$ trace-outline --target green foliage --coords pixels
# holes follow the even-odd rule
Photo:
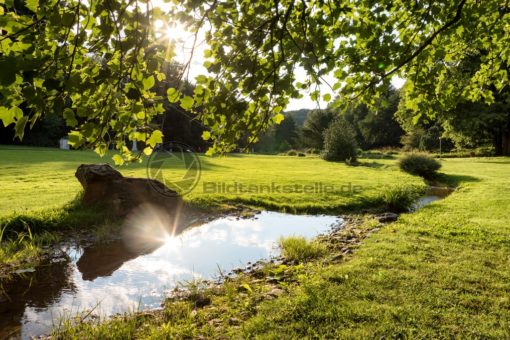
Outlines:
[[[284,152],[294,147],[297,147],[299,136],[299,130],[297,125],[292,116],[286,116],[284,120],[279,124],[274,126],[268,130],[265,134],[261,136],[260,141],[253,148],[258,152],[264,152],[271,153]]]
[[[401,170],[411,174],[416,175],[423,177],[427,179],[431,179],[437,175],[437,171],[441,168],[441,163],[432,157],[426,154],[410,153],[412,154],[406,154],[401,157],[398,164]]]
[[[483,51],[473,51],[472,55],[458,61],[449,69],[448,82],[456,78],[456,83],[450,85],[449,91],[445,91],[439,99],[436,94],[438,90],[436,86],[440,84],[444,85],[445,79],[436,79],[440,83],[428,84],[418,84],[408,81],[404,87],[402,100],[399,106],[397,117],[408,134],[403,142],[410,147],[426,150],[439,150],[439,138],[442,137],[442,148],[448,150],[454,146],[458,149],[467,148],[474,148],[492,143],[497,155],[510,155],[510,87],[506,86],[497,91],[493,88],[487,88],[488,93],[481,98],[466,98],[464,91],[469,87],[469,82],[477,76],[478,69],[485,57]],[[416,105],[417,97],[428,102],[421,105]],[[434,110],[434,114],[422,114],[428,110]]]
[[[299,127],[302,127],[308,115],[311,110],[307,109],[301,109],[292,111],[287,111],[283,114],[286,116],[292,117],[296,123]]]
[[[206,40],[209,45],[204,65],[211,74],[203,79],[204,96],[228,90],[229,94],[248,97],[252,105],[240,120],[230,119],[228,115],[220,114],[211,107],[206,109],[203,118],[217,123],[218,139],[234,134],[219,126],[232,127],[234,131],[251,127],[249,123],[257,119],[252,115],[262,108],[268,112],[261,121],[263,125],[275,118],[290,99],[308,91],[311,100],[332,99],[318,90],[325,74],[334,74],[335,80],[329,83],[338,96],[332,104],[336,106],[350,105],[353,98],[375,107],[393,75],[416,80],[417,88],[424,86],[432,88],[431,95],[422,95],[416,90],[409,103],[416,115],[436,116],[434,93],[445,104],[458,97],[474,100],[482,99],[490,103],[494,95],[508,85],[509,39],[507,32],[508,9],[498,0],[490,0],[482,2],[461,0],[446,3],[441,2],[379,1],[357,0],[347,4],[343,2],[290,1],[286,2],[211,2],[186,1],[174,6],[173,15],[191,23],[194,29],[206,28]],[[482,62],[475,68],[476,72],[460,86],[457,77],[450,74],[452,65],[474,54],[482,54]],[[294,69],[302,67],[309,76],[304,82],[296,82]]]
[[[434,154],[434,157],[451,158],[456,158],[479,157],[495,157],[495,151],[493,147],[480,147],[473,149],[466,149],[454,150],[450,152],[444,153],[439,154],[439,153]]]
[[[397,213],[410,211],[413,205],[420,196],[423,190],[419,187],[411,186],[398,185],[384,188],[381,194],[381,198],[384,203],[386,208],[388,211]]]
[[[304,262],[312,260],[320,257],[326,254],[327,250],[324,244],[322,244],[316,241],[310,241],[302,237],[286,237],[279,240],[280,247],[281,247],[283,256],[288,259],[292,261],[300,262]]]
[[[343,118],[338,118],[331,123],[331,124],[324,133],[324,150],[322,154],[322,158],[328,161],[345,161],[354,162],[357,158],[357,151],[358,147],[355,138],[355,133],[351,126]]]
[[[297,156],[298,152],[295,150],[290,150],[285,154],[288,156]]]
[[[255,143],[260,132],[282,121],[284,109],[292,98],[299,98],[307,91],[313,100],[331,100],[331,94],[321,94],[319,89],[326,74],[332,74],[335,78],[331,85],[337,96],[332,105],[338,106],[351,105],[353,98],[370,106],[376,106],[394,74],[414,81],[408,91],[407,107],[417,116],[437,116],[437,96],[442,112],[447,112],[460,99],[473,102],[481,100],[491,105],[508,84],[509,45],[507,5],[498,0],[441,2],[384,1],[358,0],[348,3],[341,2],[291,1],[285,2],[263,1],[175,1],[167,3],[168,14],[144,1],[72,1],[30,1],[2,1],[0,50],[0,118],[4,125],[14,125],[16,138],[22,138],[26,128],[49,112],[62,116],[72,129],[69,142],[75,147],[91,146],[102,155],[111,143],[119,150],[122,160],[135,160],[126,146],[126,140],[145,142],[154,128],[153,119],[164,111],[163,102],[167,100],[197,114],[197,119],[211,131],[212,152],[233,151],[238,140]],[[196,78],[196,87],[193,96],[184,94],[178,86],[165,97],[155,95],[156,80],[162,80],[162,64],[174,56],[175,45],[163,38],[167,27],[156,28],[156,20],[166,23],[178,20],[198,37],[203,32],[207,48],[203,65],[209,72]],[[451,67],[474,55],[480,58],[469,74]],[[299,83],[295,77],[296,68],[303,68],[309,77]]]
[[[0,80],[0,118],[5,126],[14,124],[17,138],[22,139],[26,126],[33,124],[47,115],[64,117],[67,126],[73,128],[69,141],[73,147],[92,146],[98,153],[103,154],[110,144],[123,151],[121,161],[133,159],[128,149],[124,148],[126,140],[145,142],[154,128],[150,124],[153,118],[164,111],[161,102],[152,90],[163,62],[170,59],[174,51],[158,37],[159,33],[152,23],[166,16],[159,10],[138,2],[128,3],[121,1],[97,2],[70,1],[63,5],[57,1],[33,1],[25,2],[9,1],[2,4],[4,13],[1,19],[3,34],[0,38],[1,53],[0,62],[4,71]]]
[[[376,107],[368,107],[366,104],[352,105],[342,112],[345,119],[352,125],[356,135],[356,139],[361,147],[366,150],[369,149],[385,147],[400,147],[400,138],[404,132],[394,117],[397,110],[400,98],[398,90],[391,87],[381,96]]]
[[[302,130],[302,141],[305,146],[317,149],[322,150],[324,146],[324,134],[325,130],[329,127],[331,123],[335,118],[337,116],[334,111],[330,109],[324,110],[313,110],[309,112],[305,121],[304,122]]]

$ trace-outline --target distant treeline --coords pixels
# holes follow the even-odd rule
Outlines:
[[[509,94],[503,95],[491,106],[481,103],[467,103],[458,105],[454,110],[442,115],[442,120],[436,120],[424,115],[418,119],[406,107],[406,102],[401,90],[390,88],[379,101],[379,104],[371,108],[364,104],[350,106],[344,110],[339,110],[329,107],[322,110],[301,110],[285,112],[285,118],[280,125],[273,126],[270,130],[260,135],[259,141],[254,147],[255,152],[268,153],[279,153],[294,149],[308,149],[323,150],[325,132],[335,120],[343,120],[344,131],[336,129],[340,134],[353,135],[357,146],[364,150],[388,147],[432,152],[471,149],[483,147],[492,148],[495,155],[510,155],[510,113]]]

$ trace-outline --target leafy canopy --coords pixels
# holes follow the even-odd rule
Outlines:
[[[198,117],[211,131],[203,137],[214,143],[212,151],[231,151],[236,141],[247,136],[250,142],[255,142],[259,131],[283,121],[282,111],[290,100],[306,93],[313,99],[333,100],[329,94],[321,96],[320,86],[330,86],[337,95],[334,105],[348,104],[356,99],[373,106],[393,75],[412,79],[415,90],[406,91],[412,99],[405,102],[418,115],[434,115],[433,102],[448,106],[458,95],[471,100],[493,101],[494,93],[508,86],[510,12],[507,0],[458,0],[454,1],[362,0],[343,1],[291,0],[256,0],[169,1],[166,14],[146,0],[66,0],[0,0],[0,118],[5,125],[15,124],[17,136],[21,138],[26,125],[32,124],[43,115],[59,114],[74,128],[69,137],[73,146],[92,145],[103,154],[111,141],[122,151],[124,159],[132,157],[124,145],[126,139],[144,141],[150,149],[162,140],[160,135],[151,124],[154,117],[163,111],[162,100],[180,104],[183,109],[195,111]],[[208,74],[197,77],[193,96],[183,96],[179,88],[169,88],[166,98],[156,96],[152,89],[163,76],[160,70],[163,62],[173,57],[173,47],[159,35],[153,24],[155,20],[184,22],[197,39],[201,30],[209,47],[204,54]],[[475,52],[482,55],[482,61],[476,71],[462,82],[463,87],[449,74],[451,66]],[[300,68],[305,70],[308,79],[297,82],[295,72]],[[243,111],[231,109],[240,102],[248,103]],[[325,81],[328,74],[334,77],[334,83]],[[434,90],[422,93],[424,87]]]

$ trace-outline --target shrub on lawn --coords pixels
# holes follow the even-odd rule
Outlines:
[[[290,150],[287,152],[287,156],[295,156],[299,153],[295,150]]]
[[[382,193],[381,198],[385,205],[387,210],[393,212],[398,213],[403,212],[410,211],[413,205],[420,196],[422,190],[414,186],[397,186],[395,187],[391,187],[385,188]]]
[[[348,122],[341,118],[338,118],[330,124],[328,128],[324,133],[324,149],[322,154],[322,158],[328,161],[345,161],[349,159],[351,163],[356,161],[357,157],[357,152],[358,146],[356,142],[354,131]]]
[[[425,154],[405,154],[399,161],[399,165],[400,169],[406,172],[411,174],[420,176],[428,179],[433,177],[437,175],[437,170],[441,169],[441,164],[437,160],[432,157]]]
[[[298,152],[298,157],[305,157],[306,155],[306,154],[302,152]]]
[[[326,246],[316,241],[309,241],[302,237],[296,237],[292,236],[294,237],[281,238],[279,242],[284,257],[292,261],[296,261],[301,262],[306,261],[317,258],[325,254],[327,250]]]

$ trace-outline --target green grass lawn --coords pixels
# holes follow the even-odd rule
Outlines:
[[[510,158],[501,159],[450,159],[443,162],[445,172],[462,179],[460,189],[442,201],[436,202],[415,213],[403,215],[397,222],[385,227],[367,239],[350,260],[342,264],[321,267],[314,273],[303,278],[290,295],[264,305],[258,314],[245,323],[241,333],[252,336],[275,337],[283,332],[290,337],[309,337],[342,338],[346,337],[369,338],[377,337],[430,338],[510,338]]]
[[[443,159],[442,180],[459,186],[453,194],[414,213],[403,214],[397,222],[385,226],[365,239],[353,254],[339,263],[318,260],[304,266],[291,266],[296,273],[294,280],[282,287],[286,293],[271,301],[259,301],[255,293],[240,295],[236,289],[226,288],[226,294],[214,298],[212,305],[198,310],[185,302],[167,304],[166,309],[157,317],[123,318],[95,327],[67,331],[76,338],[109,336],[128,337],[132,336],[161,338],[206,337],[319,338],[510,338],[510,158]],[[211,202],[217,204],[239,202],[277,209],[304,211],[345,211],[371,204],[385,187],[403,184],[423,185],[423,180],[398,171],[394,160],[360,160],[369,164],[354,167],[310,157],[262,156],[247,155],[216,158],[202,158],[204,167],[201,181],[248,182],[252,184],[269,184],[273,182],[284,184],[328,182],[338,185],[348,184],[361,185],[363,189],[359,195],[271,194],[228,195],[203,193],[200,185],[186,200],[200,204]],[[17,211],[42,209],[61,206],[77,193],[81,187],[73,175],[78,164],[100,161],[90,152],[1,148],[0,153],[0,213],[5,215]],[[145,166],[141,164],[121,168],[122,173],[131,176],[145,176]],[[236,322],[211,323],[210,317],[236,317]]]
[[[157,338],[229,337],[238,338],[369,338],[458,338],[501,339],[510,337],[510,158],[478,158],[474,159],[450,159],[443,161],[445,178],[459,185],[457,191],[443,200],[435,202],[415,213],[403,214],[397,222],[385,226],[365,239],[353,253],[339,263],[324,260],[301,265],[290,265],[284,270],[291,273],[292,280],[282,283],[281,287],[286,293],[270,301],[260,298],[269,289],[265,283],[243,282],[243,276],[239,281],[227,282],[219,294],[212,294],[212,305],[204,308],[195,308],[192,301],[168,302],[164,311],[155,317],[139,316],[118,319],[94,326],[82,325],[76,329],[66,329],[65,335],[73,337],[112,335],[122,337]],[[252,285],[248,293],[240,293],[239,286]]]
[[[242,203],[269,209],[305,212],[348,212],[376,205],[383,187],[397,184],[424,185],[422,180],[399,171],[394,160],[361,160],[362,165],[354,167],[339,163],[326,162],[317,157],[301,157],[250,155],[230,155],[223,157],[201,157],[202,171],[198,186],[184,199],[202,205],[218,205],[226,203]],[[60,207],[74,198],[82,187],[74,176],[77,167],[83,163],[112,162],[110,157],[101,158],[90,151],[69,151],[45,148],[31,148],[4,146],[0,148],[0,216],[40,209]],[[333,186],[333,192],[327,194],[293,193],[274,192],[268,193],[265,187],[273,184],[282,186],[313,185],[320,183]],[[224,183],[228,186],[235,183],[260,187],[262,192],[232,194],[224,193],[204,193],[205,183]],[[146,163],[123,166],[118,168],[125,176],[146,177]],[[183,175],[183,170],[168,168],[165,172],[165,178],[179,177]],[[344,186],[350,185],[361,188],[358,193],[348,192]]]

